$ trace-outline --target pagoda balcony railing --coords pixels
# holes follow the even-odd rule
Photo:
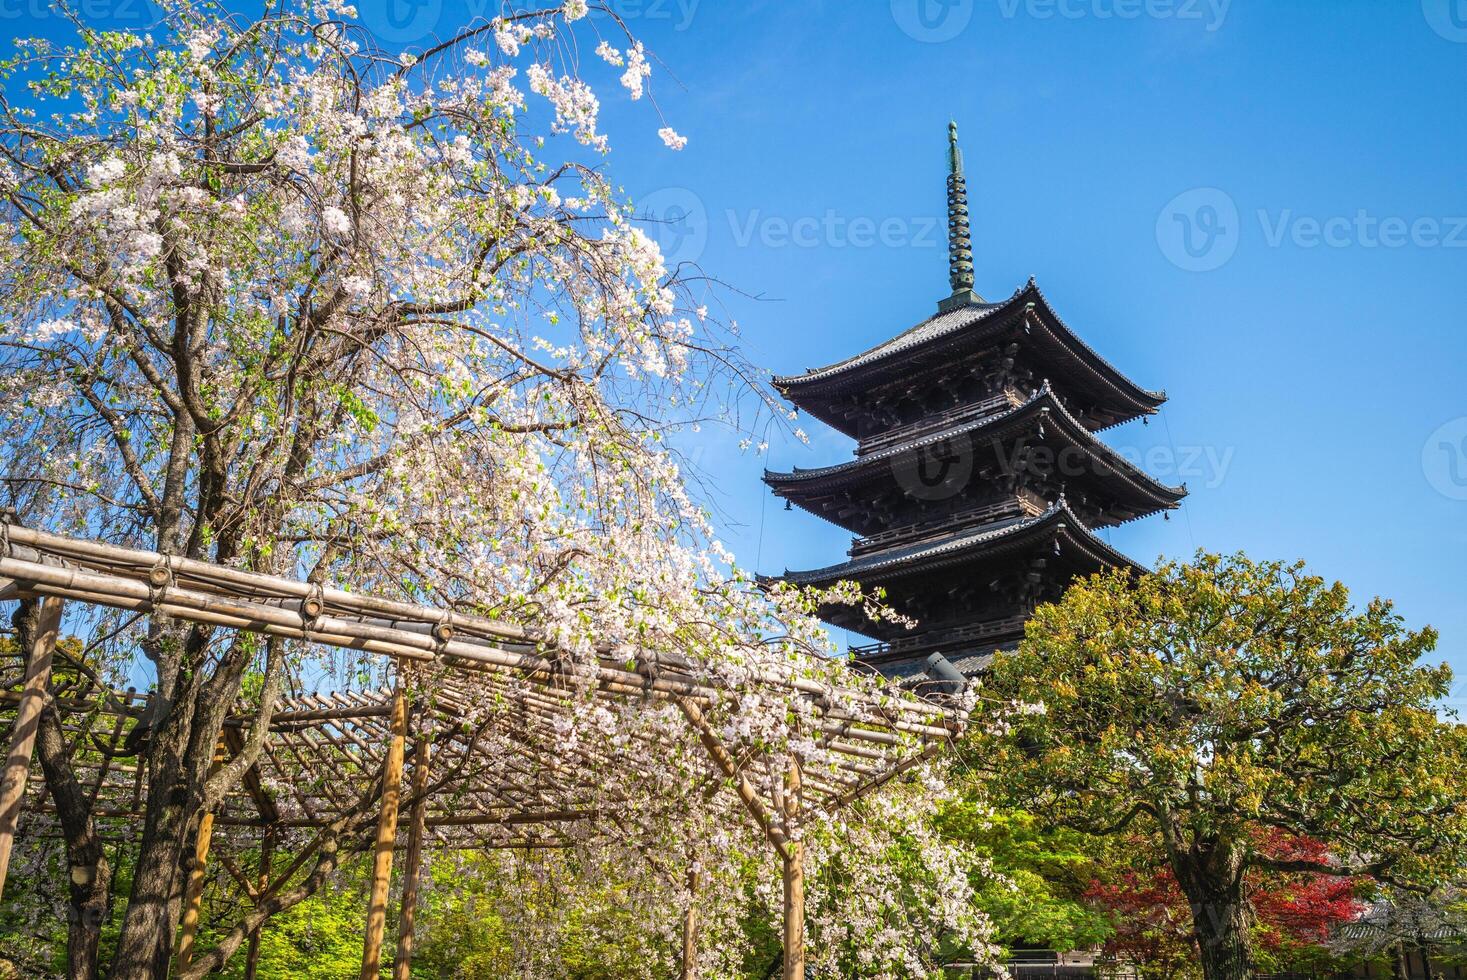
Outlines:
[[[853,558],[900,545],[916,543],[926,539],[940,537],[962,528],[971,526],[975,527],[1012,517],[1034,517],[1044,512],[1045,504],[1025,497],[1013,497],[979,507],[960,511],[939,520],[911,523],[887,529],[869,536],[853,538],[850,554]]]
[[[956,652],[952,648],[980,643],[997,637],[1021,632],[1029,617],[1021,614],[964,627],[917,634],[900,638],[895,640],[850,647],[849,652],[854,657],[864,659],[890,654],[921,651],[936,648],[946,648],[945,652]]]
[[[1024,400],[1016,391],[1006,389],[1001,393],[987,397],[979,401],[960,405],[944,411],[924,416],[917,421],[862,439],[856,451],[856,456],[863,456],[922,436],[1005,411],[1022,404]]]

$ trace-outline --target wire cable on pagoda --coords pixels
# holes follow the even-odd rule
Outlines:
[[[1157,409],[1157,413],[1161,418],[1165,427],[1172,457],[1174,463],[1178,458],[1178,454],[1175,440],[1173,436],[1165,404]],[[1183,498],[1179,503],[1187,530],[1192,551],[1197,551],[1197,545],[1190,518],[1190,512],[1187,498]]]

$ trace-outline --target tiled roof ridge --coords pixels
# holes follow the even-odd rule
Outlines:
[[[1142,470],[1089,430],[1063,404],[1046,378],[1042,385],[1025,401],[1002,412],[987,417],[958,424],[864,456],[823,467],[805,468],[796,467],[787,472],[764,470],[765,483],[790,483],[808,479],[814,479],[860,468],[869,464],[890,459],[912,450],[937,443],[958,435],[970,435],[1007,422],[1030,410],[1037,404],[1047,401],[1068,423],[1073,435],[1086,446],[1098,449],[1106,460],[1118,464],[1115,470],[1139,488],[1161,489],[1164,495],[1186,496],[1186,485],[1174,486],[1163,483]]]
[[[997,526],[990,525],[980,530],[960,533],[934,544],[919,544],[849,560],[833,566],[802,571],[792,571],[787,568],[782,578],[794,582],[836,579],[946,553],[1019,535],[1064,518],[1068,527],[1070,522],[1097,550],[1119,560],[1111,563],[1135,565],[1133,561],[1100,539],[1075,514],[1062,496],[1044,512],[1037,516],[1006,521]]]
[[[1167,398],[1165,390],[1154,390],[1145,388],[1134,382],[1081,337],[1079,333],[1069,326],[1059,314],[1038,284],[1035,277],[1031,275],[1025,288],[1032,289],[1036,296],[1044,302],[1046,308],[1055,320],[1080,347],[1108,370],[1153,399],[1164,402]]]
[[[773,385],[783,391],[789,387],[833,378],[854,368],[885,359],[926,342],[947,337],[989,318],[992,314],[1013,304],[1028,291],[1043,304],[1055,322],[1075,345],[1113,377],[1107,382],[1121,391],[1114,378],[1155,402],[1166,401],[1166,392],[1147,389],[1134,382],[1078,335],[1055,310],[1032,275],[1026,283],[1001,302],[970,305],[933,315],[892,338],[844,360],[824,367],[812,369],[801,375],[773,377]],[[914,340],[914,336],[943,318],[952,318],[952,324]]]
[[[786,385],[805,383],[826,378],[908,348],[913,345],[900,342],[927,327],[935,321],[948,317],[961,322],[948,330],[932,335],[940,337],[986,318],[988,314],[1011,303],[1021,295],[1028,286],[1021,286],[1006,299],[999,302],[965,306],[958,309],[934,314],[896,335],[864,351],[832,364],[808,370],[803,375],[776,376],[772,379],[775,387],[783,389]],[[978,312],[977,316],[965,318],[971,312]]]

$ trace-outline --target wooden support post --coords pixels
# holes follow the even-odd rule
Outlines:
[[[415,741],[412,789],[413,798],[404,868],[404,880],[401,903],[397,946],[393,969],[393,980],[410,980],[422,850],[422,841],[426,822],[430,756],[430,743],[426,736],[419,734]]]
[[[384,934],[398,819],[406,729],[406,703],[400,685],[394,692],[392,706],[391,733],[383,766],[381,807],[374,847],[373,873],[365,933],[360,980],[380,980],[381,947]]]
[[[243,973],[244,980],[257,980],[260,954],[260,941],[263,924],[250,933]]]
[[[53,652],[58,638],[63,602],[57,597],[42,598],[34,634],[26,655],[23,684],[3,774],[0,778],[0,897],[3,892],[41,714],[50,677]]]
[[[213,812],[206,812],[201,816],[195,842],[194,863],[186,883],[184,911],[180,929],[180,942],[177,957],[177,971],[181,973],[191,965],[193,948],[201,915],[202,894],[204,889],[206,865],[211,842],[213,823]]]
[[[270,883],[270,874],[273,858],[275,831],[273,827],[267,827],[261,842],[258,876],[257,894],[264,897]],[[244,969],[244,980],[256,980],[260,953],[260,940],[264,922],[250,933]]]
[[[775,825],[753,786],[742,773],[738,765],[710,728],[697,705],[688,698],[680,698],[677,703],[685,716],[693,726],[710,757],[719,768],[732,781],[739,797],[782,859],[788,858],[783,828]]]
[[[788,838],[786,855],[783,862],[784,878],[784,952],[783,959],[785,980],[805,980],[804,926],[805,922],[803,840],[796,835],[800,804],[801,776],[799,762],[791,757],[786,781],[784,813]]]
[[[210,849],[214,819],[213,811],[206,811],[201,815],[195,841],[194,861],[187,880],[184,899],[184,911],[181,923],[176,969],[180,974],[191,965],[194,945],[201,916],[202,897],[205,885],[208,854]],[[222,738],[217,744],[210,771],[211,776],[224,762],[224,743]]]
[[[688,877],[689,899],[684,913],[682,958],[680,980],[696,980],[698,973],[698,931],[699,927],[697,911],[698,894],[700,882],[696,866],[689,866]]]
[[[804,924],[805,918],[804,891],[803,840],[790,841],[790,856],[784,860],[784,892],[785,910],[784,933],[784,980],[805,980]]]

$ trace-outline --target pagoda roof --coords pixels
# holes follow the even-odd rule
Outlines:
[[[796,585],[820,586],[846,580],[858,581],[865,585],[1025,550],[1057,538],[1062,538],[1104,566],[1124,567],[1140,573],[1145,569],[1093,534],[1061,499],[1039,516],[1016,518],[926,541],[863,556],[836,565],[805,571],[786,571],[782,579]]]
[[[890,460],[921,448],[958,437],[997,439],[1052,421],[1056,433],[1072,446],[1094,454],[1102,465],[1097,471],[1106,475],[1112,474],[1156,504],[1158,509],[1170,508],[1187,495],[1187,487],[1164,484],[1137,467],[1088,430],[1064,405],[1047,382],[1022,403],[1000,413],[964,423],[834,465],[814,468],[795,468],[790,472],[765,471],[763,480],[779,494],[797,500],[803,494],[858,482],[881,471]]]
[[[852,647],[850,660],[852,664],[897,681],[905,686],[918,688],[927,684],[941,683],[945,679],[928,674],[927,661],[934,649],[924,649],[914,653],[903,650],[865,654]],[[951,665],[966,677],[975,677],[985,672],[997,654],[1014,650],[1018,642],[1015,638],[968,647],[962,645],[946,646],[939,642],[935,644],[935,652],[940,652]]]
[[[922,354],[994,340],[1006,330],[1022,325],[1039,327],[1036,347],[1076,365],[1075,373],[1089,376],[1098,392],[1126,407],[1125,418],[1154,413],[1166,400],[1165,392],[1145,389],[1125,376],[1071,330],[1055,311],[1032,277],[1006,300],[995,303],[973,303],[935,315],[891,339],[845,360],[798,375],[774,377],[773,384],[792,400],[843,432],[848,428],[838,417],[827,418],[814,402],[900,373]]]

